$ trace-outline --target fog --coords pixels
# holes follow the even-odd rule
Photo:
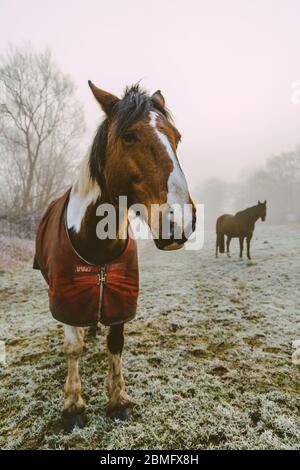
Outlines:
[[[291,97],[293,82],[300,78],[299,46],[300,40],[300,3],[296,1],[258,0],[249,1],[235,0],[222,1],[176,0],[152,1],[130,0],[113,0],[106,2],[99,0],[50,0],[39,1],[1,0],[0,54],[5,52],[9,43],[19,46],[30,43],[34,50],[41,51],[48,47],[60,69],[69,74],[77,87],[77,95],[84,105],[87,124],[86,142],[89,142],[101,117],[101,113],[87,86],[87,80],[91,79],[100,87],[119,95],[127,84],[141,80],[142,85],[151,92],[161,88],[183,138],[179,153],[190,186],[196,193],[204,180],[221,179],[228,183],[246,179],[250,170],[260,167],[272,156],[295,149],[300,142],[300,105],[293,104]]]

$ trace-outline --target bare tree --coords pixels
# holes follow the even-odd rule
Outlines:
[[[0,58],[0,199],[1,209],[14,213],[28,213],[39,212],[44,209],[47,203],[67,185],[71,170],[74,166],[78,152],[78,142],[84,131],[84,123],[83,110],[74,94],[74,87],[69,77],[61,73],[53,62],[49,50],[42,53],[36,53],[29,48],[25,49],[10,48],[6,56]]]
[[[299,220],[300,214],[299,204],[300,196],[300,154],[299,149],[295,151],[281,154],[270,159],[267,164],[266,171],[272,186],[273,192],[272,196],[278,212],[280,212],[285,219],[287,215],[295,215]]]

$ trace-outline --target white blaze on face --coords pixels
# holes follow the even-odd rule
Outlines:
[[[157,122],[158,114],[154,111],[150,111],[150,125],[151,125],[173,164],[173,169],[170,174],[168,180],[168,186],[167,203],[171,209],[180,206],[182,211],[184,211],[184,229],[186,237],[188,237],[192,231],[192,209],[189,203],[189,193],[185,177],[180,167],[175,153],[166,135],[157,128]],[[182,226],[182,219],[176,221],[176,209],[174,212],[174,222]]]

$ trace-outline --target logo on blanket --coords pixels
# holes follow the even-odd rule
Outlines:
[[[88,273],[92,272],[93,268],[88,266],[75,266],[75,273]]]

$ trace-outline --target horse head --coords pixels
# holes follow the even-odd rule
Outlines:
[[[116,204],[120,196],[126,196],[128,203],[128,207],[135,207],[141,218],[145,220],[152,232],[155,244],[159,249],[168,250],[180,248],[195,229],[196,211],[190,196],[186,180],[176,153],[181,136],[171,120],[170,115],[165,106],[165,99],[159,90],[151,96],[142,91],[138,85],[127,88],[124,95],[121,99],[97,87],[89,80],[89,85],[95,98],[101,106],[106,116],[98,131],[99,138],[94,140],[95,149],[91,152],[90,166],[91,176],[99,182],[100,187],[106,188],[111,201]],[[157,217],[157,211],[153,211],[153,207],[160,209]],[[167,225],[168,229],[164,230]]]
[[[259,216],[263,222],[266,218],[266,205],[267,201],[261,202],[258,199],[258,210]]]

